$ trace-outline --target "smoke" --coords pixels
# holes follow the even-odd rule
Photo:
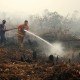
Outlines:
[[[56,56],[64,57],[63,56],[65,55],[64,48],[61,42],[56,42],[52,43],[52,44],[54,48],[51,47],[50,50],[50,52],[54,54],[54,52]]]
[[[0,18],[1,16],[0,24],[3,19],[4,19],[8,20],[7,21],[6,27],[9,28],[14,28],[21,24],[23,24],[25,19],[27,19],[29,22],[30,31],[34,33],[43,37],[45,38],[43,39],[54,41],[56,38],[56,40],[59,39],[64,40],[69,39],[73,40],[72,35],[74,35],[75,33],[75,35],[80,37],[80,25],[79,27],[80,23],[80,17],[75,18],[77,17],[73,15],[71,16],[67,15],[69,16],[63,16],[59,14],[56,12],[49,12],[48,10],[48,12],[41,16],[37,15],[32,15],[28,16],[28,15],[23,16],[23,14],[21,18],[20,16],[13,14],[15,15],[11,14],[7,14],[5,13],[4,15],[0,13]],[[67,48],[60,42],[54,42],[50,44],[54,47],[49,46],[40,40],[38,39],[36,39],[38,42],[40,46],[39,48],[41,48],[43,52],[44,55],[45,53],[48,57],[51,54],[61,56],[61,57],[67,55],[68,53],[69,52],[70,52],[69,55],[72,53],[69,51],[66,52],[64,49]],[[16,31],[17,33],[16,29],[15,31],[12,31],[6,32],[7,37],[11,37],[11,38],[16,36],[17,37]],[[71,47],[73,46],[71,45],[70,45]]]
[[[53,54],[54,56],[57,55],[57,56],[63,56],[64,51],[63,51],[64,48],[63,47],[61,43],[58,42],[53,43],[53,44],[49,43],[49,42],[35,34],[31,32],[30,31],[24,30],[27,33],[35,37],[36,37],[40,45],[41,44],[42,48],[43,51],[45,51],[45,54],[49,56],[50,54]],[[40,39],[41,41],[39,41]],[[42,41],[42,42],[41,42]],[[48,53],[47,52],[48,52]],[[46,53],[47,53],[47,54]]]
[[[57,56],[62,57],[66,55],[64,49],[65,51],[65,48],[61,42],[55,42],[50,44],[52,44],[52,46],[43,46],[48,48],[44,49],[44,51],[46,55],[47,56],[52,55],[56,57]]]

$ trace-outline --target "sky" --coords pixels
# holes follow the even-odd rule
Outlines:
[[[29,14],[27,15],[32,14],[40,14],[46,9],[47,9],[52,12],[56,11],[60,14],[62,15],[66,15],[69,14],[67,13],[72,14],[75,10],[80,11],[80,0],[0,0],[0,12],[5,12],[10,13],[24,15],[25,15]]]

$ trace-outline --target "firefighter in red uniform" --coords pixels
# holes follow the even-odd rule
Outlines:
[[[23,47],[23,42],[25,35],[25,31],[23,30],[29,30],[28,21],[26,20],[25,19],[24,24],[19,25],[18,28],[18,41],[20,45],[20,47]]]

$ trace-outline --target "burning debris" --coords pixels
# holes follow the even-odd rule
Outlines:
[[[55,56],[51,55],[49,57],[49,62],[53,62],[54,64],[54,57]]]

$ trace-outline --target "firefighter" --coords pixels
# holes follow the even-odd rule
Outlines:
[[[6,20],[2,20],[2,24],[0,24],[0,41],[1,45],[4,45],[6,41],[5,34],[6,28],[5,23],[6,25]]]
[[[25,36],[25,32],[24,29],[27,30],[29,30],[28,21],[26,20],[25,19],[24,24],[19,25],[18,28],[18,38],[19,46],[22,47],[23,47],[23,41]]]

